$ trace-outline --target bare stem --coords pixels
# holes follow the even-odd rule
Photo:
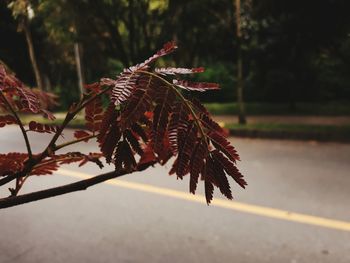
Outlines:
[[[90,140],[89,139],[97,137],[99,135],[92,135],[84,137],[78,139],[66,142],[59,145],[57,145],[54,147],[54,151],[58,150],[67,146],[81,142],[86,140]]]

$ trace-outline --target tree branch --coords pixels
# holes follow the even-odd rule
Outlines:
[[[43,152],[38,156],[37,155],[33,161],[33,157],[30,163],[21,171],[17,173],[9,175],[5,177],[0,179],[0,186],[8,183],[18,178],[25,177],[32,169],[35,165],[39,163],[51,153],[49,152],[55,151],[62,148],[72,144],[80,142],[91,137],[84,137],[86,138],[76,140],[61,144],[56,146],[55,144],[57,140],[64,130],[69,122],[74,118],[76,114],[80,111],[95,99],[100,96],[101,96],[107,92],[112,88],[108,87],[84,101],[80,101],[79,106],[71,112],[69,111],[66,116],[63,122],[52,138],[51,140]],[[23,128],[24,132],[24,137],[27,143],[28,138],[23,126],[20,125],[21,129]],[[29,140],[27,146],[30,150]],[[4,96],[1,92],[0,95]],[[91,136],[92,138],[97,136]]]
[[[17,196],[12,196],[5,198],[0,199],[0,209],[11,207],[31,202],[44,199],[77,191],[85,190],[89,187],[101,183],[110,179],[116,178],[135,171],[129,171],[123,170],[119,172],[114,171],[96,176],[88,179],[83,180],[73,183],[65,185],[44,190],[30,193]]]
[[[0,94],[0,95],[6,105],[8,109],[12,114],[16,120],[20,128],[24,138],[28,153],[29,159],[32,159],[32,152],[29,140],[23,124],[15,110],[14,110],[12,106],[6,97],[1,91]]]

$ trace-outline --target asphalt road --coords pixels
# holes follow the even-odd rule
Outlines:
[[[235,201],[227,203],[218,195],[218,203],[209,207],[191,195],[184,194],[188,191],[188,177],[181,181],[167,175],[168,167],[158,167],[141,173],[129,175],[94,187],[84,191],[7,209],[0,211],[0,263],[15,262],[66,262],[253,262],[288,262],[292,263],[303,262],[350,262],[350,144],[345,144],[246,139],[231,139],[241,156],[240,169],[245,174],[249,185],[245,191],[233,186]],[[63,171],[51,176],[32,178],[24,188],[25,192],[75,181],[79,178],[101,172],[94,166],[90,165],[79,169],[75,166],[65,166]],[[15,127],[0,129],[1,152],[25,149],[22,140]],[[35,144],[35,151],[40,150],[49,137],[31,136]],[[94,151],[94,144],[84,144],[78,149],[88,152]],[[69,139],[70,134],[66,134],[64,139]],[[0,191],[2,197],[6,192]],[[77,150],[76,146],[70,150]]]

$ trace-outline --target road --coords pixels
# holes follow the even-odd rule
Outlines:
[[[242,161],[238,164],[249,184],[245,191],[233,186],[235,201],[225,202],[219,194],[215,205],[208,206],[203,203],[204,199],[193,199],[193,195],[188,195],[188,177],[181,181],[167,175],[168,167],[157,167],[141,173],[134,174],[96,186],[84,191],[11,208],[0,211],[0,262],[36,262],[186,262],[288,262],[292,263],[303,262],[350,262],[350,144],[344,144],[231,138],[232,142],[240,153]],[[100,172],[97,167],[90,165],[79,169],[75,166],[66,166],[55,175],[32,178],[24,188],[24,193],[50,186],[65,184]],[[15,127],[0,129],[1,152],[25,149],[22,140]],[[32,135],[35,151],[39,151],[49,137]],[[90,152],[95,150],[95,144],[81,144],[80,150]],[[64,139],[72,137],[69,132]],[[70,150],[77,150],[76,146]]]

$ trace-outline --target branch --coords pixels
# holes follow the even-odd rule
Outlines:
[[[63,122],[52,138],[51,140],[43,152],[33,160],[32,159],[24,169],[24,170],[14,174],[9,175],[1,179],[0,180],[0,186],[8,183],[18,178],[25,177],[32,169],[35,165],[39,163],[51,153],[49,152],[55,151],[62,148],[72,144],[80,142],[86,139],[95,137],[97,136],[84,137],[86,138],[76,140],[61,144],[56,146],[55,144],[57,140],[69,122],[73,119],[75,115],[95,99],[100,96],[101,96],[111,89],[111,87],[108,87],[100,92],[92,96],[85,101],[82,101],[78,104],[79,106],[71,112],[69,111],[66,116]],[[22,125],[21,127],[23,128],[24,134],[23,134],[27,142],[28,140],[29,151],[30,149],[28,138]],[[0,92],[3,97],[4,95]],[[6,98],[3,99],[7,101]]]
[[[24,138],[28,153],[29,158],[31,161],[32,157],[32,152],[28,137],[23,124],[15,110],[14,110],[12,106],[6,97],[1,91],[0,94],[0,95],[3,100],[5,103],[8,109],[12,114],[16,120],[20,128]]]
[[[114,171],[96,176],[88,179],[83,180],[73,183],[65,185],[44,190],[30,193],[17,196],[12,196],[5,198],[0,199],[0,209],[11,207],[31,202],[49,198],[77,191],[85,190],[89,187],[101,183],[110,179],[116,178],[135,171],[129,171],[123,170],[119,172]]]

